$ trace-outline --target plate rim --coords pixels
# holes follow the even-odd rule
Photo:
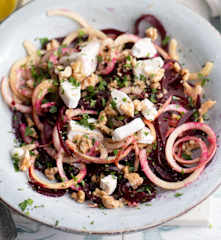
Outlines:
[[[62,230],[60,231],[81,235],[104,235],[102,236],[109,235],[118,235],[126,233],[126,234],[131,233],[139,232],[143,231],[157,227],[185,214],[206,200],[215,192],[216,192],[219,187],[221,187],[221,176],[220,179],[211,191],[209,192],[195,204],[192,205],[181,212],[180,213],[162,220],[157,223],[150,225],[144,225],[143,227],[139,227],[121,230],[122,231],[99,231],[79,230],[67,227],[57,226],[54,225],[38,219],[29,215],[27,215],[21,211],[17,209],[12,205],[11,205],[0,196],[0,202],[2,203],[11,210],[17,214],[27,219],[44,225],[54,229],[57,230]],[[172,1],[177,5],[182,6],[187,12],[188,10],[190,14],[197,16],[201,21],[203,21],[204,26],[206,24],[213,32],[219,34],[221,37],[221,35],[213,25],[208,21],[200,15],[188,7],[175,0]],[[29,0],[31,1],[22,6],[17,9],[7,17],[0,23],[0,31],[3,26],[4,26],[5,22],[9,21],[11,18],[17,15],[17,13],[21,12],[28,6],[30,6],[36,2],[37,2],[37,0]],[[38,0],[39,3],[41,1],[39,0]]]

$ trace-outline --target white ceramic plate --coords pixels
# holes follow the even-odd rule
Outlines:
[[[133,1],[123,0],[119,1],[107,0],[39,0],[31,3],[8,18],[0,27],[0,76],[7,75],[10,66],[17,59],[26,55],[21,44],[26,39],[34,41],[38,37],[54,37],[63,36],[76,29],[77,25],[70,20],[62,17],[46,17],[46,11],[50,9],[67,8],[77,12],[97,28],[117,28],[124,31],[132,31],[135,19],[145,13],[151,13],[157,16],[164,24],[170,35],[175,36],[183,49],[182,53],[185,57],[185,61],[192,70],[199,70],[201,65],[208,60],[214,61],[214,69],[211,75],[211,81],[207,92],[212,99],[216,99],[217,103],[210,116],[212,126],[218,135],[221,129],[220,125],[221,103],[221,67],[221,37],[212,26],[203,19],[188,9],[178,4],[174,1],[157,0],[139,0]],[[84,204],[78,204],[66,196],[61,198],[49,198],[34,192],[27,183],[27,178],[24,173],[15,173],[8,153],[13,146],[13,135],[9,133],[11,129],[11,113],[4,103],[0,100],[0,128],[1,138],[0,151],[1,155],[0,162],[0,196],[3,201],[16,210],[20,211],[18,204],[28,198],[34,199],[34,205],[44,204],[45,208],[38,208],[30,211],[30,218],[55,227],[56,220],[60,221],[57,228],[65,230],[83,233],[119,233],[146,229],[163,223],[186,212],[202,201],[215,190],[221,181],[221,162],[219,158],[221,154],[219,147],[214,159],[197,181],[182,190],[183,196],[175,199],[173,191],[162,192],[153,202],[151,206],[140,205],[140,208],[126,208],[111,210],[105,210],[89,208]],[[25,191],[17,191],[22,187]],[[90,224],[93,220],[95,224]]]

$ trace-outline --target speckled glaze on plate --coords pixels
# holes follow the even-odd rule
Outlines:
[[[77,24],[68,19],[61,17],[46,17],[46,11],[50,9],[67,8],[77,12],[96,28],[117,28],[124,31],[132,31],[135,19],[146,12],[156,15],[164,24],[170,35],[176,37],[182,50],[183,60],[192,71],[198,71],[201,65],[208,60],[214,61],[214,66],[207,92],[212,99],[216,99],[217,103],[210,115],[210,124],[215,130],[218,135],[221,130],[220,122],[221,114],[221,84],[220,80],[221,74],[221,41],[219,33],[205,20],[188,9],[172,0],[168,1],[162,0],[139,0],[133,1],[123,0],[119,1],[107,0],[38,0],[31,3],[8,18],[0,27],[1,42],[0,47],[0,77],[7,75],[10,66],[17,59],[26,55],[21,43],[26,39],[34,41],[37,37],[54,37],[63,36],[77,28]],[[44,204],[45,207],[31,210],[29,218],[55,227],[56,223],[60,223],[55,228],[67,231],[81,233],[112,234],[142,230],[162,224],[186,212],[208,197],[218,186],[221,181],[221,171],[220,148],[218,148],[216,155],[211,163],[197,181],[183,189],[178,191],[184,194],[179,198],[174,197],[175,191],[162,191],[153,202],[151,206],[140,205],[139,208],[124,208],[112,210],[88,208],[86,204],[77,204],[67,196],[60,198],[49,198],[34,192],[27,183],[27,178],[23,172],[15,173],[10,159],[9,152],[13,146],[13,135],[9,132],[11,128],[11,113],[4,103],[0,100],[0,128],[1,138],[0,151],[1,155],[0,162],[0,199],[15,210],[20,212],[18,204],[28,198],[34,199],[34,205]],[[34,42],[38,46],[38,41]],[[18,191],[21,187],[22,191]]]

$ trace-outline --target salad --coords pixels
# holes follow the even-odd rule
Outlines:
[[[38,50],[30,41],[23,41],[28,55],[13,64],[8,77],[3,77],[1,84],[1,92],[4,100],[12,111],[12,125],[18,144],[10,151],[15,170],[27,172],[29,185],[37,192],[52,197],[60,197],[67,193],[74,200],[80,203],[86,202],[91,207],[119,208],[124,205],[134,207],[141,203],[148,202],[155,198],[159,189],[176,190],[184,187],[196,180],[216,153],[216,136],[211,127],[206,124],[208,110],[214,106],[215,102],[209,99],[205,100],[204,87],[208,82],[213,63],[208,61],[199,72],[192,73],[179,62],[176,39],[168,36],[163,25],[155,16],[146,14],[136,20],[134,33],[128,33],[115,29],[95,29],[76,13],[63,9],[48,11],[49,16],[65,16],[79,23],[80,28],[66,36],[52,39],[44,38],[39,39],[42,46]],[[140,30],[144,22],[148,26],[144,32]]]

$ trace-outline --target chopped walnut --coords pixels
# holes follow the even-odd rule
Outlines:
[[[140,186],[143,182],[143,178],[141,177],[140,176],[138,173],[127,173],[123,176],[127,179],[128,179],[129,182],[133,189],[135,189]]]
[[[111,104],[107,104],[104,110],[107,116],[117,116],[117,112],[112,108]]]
[[[58,168],[56,167],[52,167],[54,168],[49,168],[45,169],[45,171],[44,172],[46,177],[50,180],[55,180],[55,175],[58,171]]]
[[[139,86],[132,86],[128,87],[125,87],[120,90],[127,94],[130,94],[139,95],[143,92],[143,88],[142,90]]]
[[[193,87],[187,82],[185,81],[183,82],[184,90],[185,94],[186,94],[192,98],[195,103],[196,103],[198,95],[201,96],[203,92],[203,88],[199,85],[197,85]]]
[[[108,85],[109,90],[110,89],[115,88],[117,89],[118,88],[118,84],[116,80],[111,81]]]
[[[81,89],[83,89],[83,90],[90,86],[94,86],[93,87],[99,82],[99,78],[96,74],[92,74],[88,77],[83,79],[81,85]]]
[[[160,82],[155,82],[151,83],[151,88],[154,89],[160,89],[161,87],[161,86]]]
[[[95,126],[101,130],[103,132],[109,135],[111,135],[113,131],[113,130],[108,127],[105,125],[99,124],[95,124]]]
[[[87,153],[93,146],[92,139],[88,138],[84,136],[82,136],[80,141],[78,145],[79,149],[82,153]]]
[[[158,37],[158,33],[157,29],[153,27],[148,27],[150,28],[146,29],[145,34],[146,32],[146,36],[152,39],[152,41],[155,41]]]
[[[135,79],[134,84],[134,85],[139,87],[140,89],[144,90],[146,87],[146,85],[144,81],[137,79]]]
[[[72,193],[71,197],[75,200],[80,203],[83,203],[85,200],[85,192],[81,190],[80,190],[76,193],[77,192]]]
[[[105,125],[107,122],[107,117],[105,111],[101,111],[98,118],[99,124]]]
[[[181,71],[181,67],[179,63],[175,62],[173,65],[174,69],[176,72],[180,72]]]
[[[123,205],[122,201],[114,199],[114,197],[110,196],[105,192],[100,190],[100,189],[97,188],[93,193],[95,196],[100,197],[105,208],[111,209],[116,208],[124,206]]]
[[[97,183],[97,178],[95,174],[93,176],[92,174],[91,181],[95,183],[96,181]]]
[[[133,103],[125,103],[121,104],[119,108],[121,112],[125,114],[125,115],[130,117],[134,117],[134,107]]]
[[[203,115],[207,113],[209,109],[213,107],[216,103],[216,101],[209,100],[205,102],[204,102],[201,106],[199,110],[200,116],[203,117]]]
[[[71,63],[72,72],[72,76],[79,82],[81,82],[85,79],[85,75],[83,73],[83,69],[82,71],[83,66],[82,65],[82,61],[79,59]]]
[[[58,76],[59,74],[59,79],[61,80],[66,79],[70,77],[71,77],[72,73],[72,68],[69,66],[67,66],[63,71],[59,71]]]
[[[190,76],[190,73],[188,69],[185,68],[181,70],[182,80],[184,81],[188,81]]]
[[[31,158],[29,150],[25,150],[25,152],[24,156],[19,162],[19,169],[22,171],[26,171],[31,165]]]
[[[135,111],[139,111],[138,112],[142,110],[143,106],[142,102],[139,100],[135,99],[133,102],[135,110]]]
[[[161,68],[158,72],[150,76],[151,82],[154,83],[161,81],[161,80],[163,77],[165,73],[165,69]]]
[[[26,81],[26,85],[30,88],[33,89],[34,87],[34,80],[32,79],[30,79]]]
[[[53,39],[53,40],[48,43],[47,42],[46,49],[48,51],[58,48],[60,44],[59,43],[57,40]]]

